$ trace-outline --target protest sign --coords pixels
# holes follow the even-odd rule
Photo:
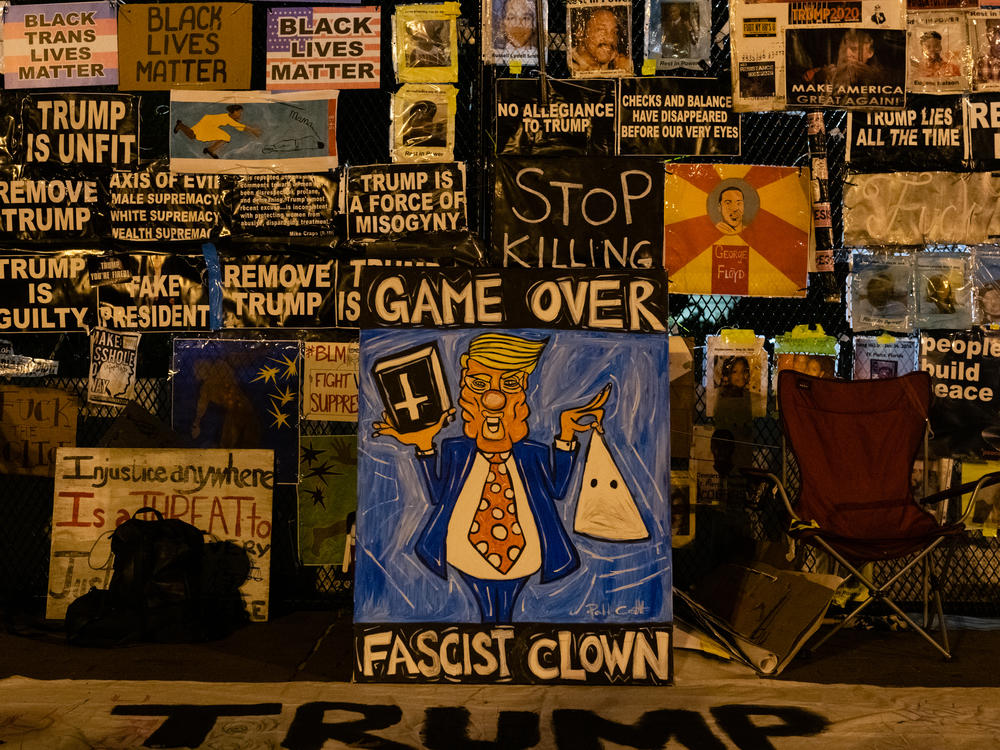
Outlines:
[[[349,570],[353,554],[357,500],[357,437],[353,435],[303,436],[299,470],[297,521],[299,559],[303,565],[333,565],[345,573]]]
[[[170,119],[174,124],[170,141],[170,170],[175,172],[249,174],[320,172],[337,168],[336,127],[337,91],[274,93],[259,92],[175,91],[171,93]]]
[[[185,89],[247,89],[250,84],[251,58],[252,6],[242,3],[170,3],[164,4],[126,3],[119,8],[118,22],[119,30],[120,89],[143,91]]]
[[[296,341],[217,339],[174,339],[172,371],[172,426],[178,434],[190,439],[194,447],[236,449],[263,448],[274,452],[274,476],[276,482],[294,484],[297,478],[298,456],[300,344]]]
[[[141,242],[180,241],[199,241],[228,234],[221,225],[222,192],[219,175],[201,174],[196,175],[172,173],[162,164],[136,172],[114,171],[110,177],[111,199],[110,220],[113,239]]]
[[[110,533],[142,507],[154,507],[166,518],[176,518],[191,524],[220,541],[230,541],[246,551],[251,563],[251,573],[240,589],[252,621],[265,622],[268,618],[274,467],[273,452],[262,450],[190,450],[111,448],[64,448],[57,450],[46,618],[63,619],[70,603],[93,588],[106,589],[111,577]]]
[[[138,115],[136,98],[128,95],[68,93],[28,94],[21,105],[23,159],[28,163],[101,166],[106,167],[127,167],[138,163]]]
[[[662,684],[671,681],[669,650],[672,614],[670,596],[668,398],[665,276],[662,271],[576,269],[572,275],[549,269],[373,269],[364,270],[359,397],[358,533],[355,578],[355,680],[366,681],[513,683]],[[477,669],[418,668],[407,644],[457,644],[466,637],[491,657]],[[500,417],[486,415],[481,402],[502,389],[509,404]],[[559,666],[558,649],[586,655],[588,668]],[[636,658],[604,659],[613,643],[616,653],[634,652]],[[601,422],[602,431],[583,429],[591,414]],[[408,658],[388,659],[390,644]],[[575,429],[567,427],[569,417],[585,421]],[[406,425],[428,423],[430,427],[413,432]],[[496,452],[492,466],[479,451]],[[608,586],[592,586],[594,580],[620,581]],[[635,405],[642,403],[643,419],[635,419]]]
[[[87,271],[91,287],[95,287],[131,280],[131,273],[126,267],[121,257],[113,254],[96,254],[87,256]]]
[[[665,264],[670,276],[671,292],[680,293],[804,297],[806,292],[807,271],[814,240],[812,229],[812,203],[808,169],[736,165],[690,165],[668,164],[666,172],[664,219]]]
[[[268,10],[267,33],[266,89],[282,91],[316,89],[380,88],[380,46],[381,20],[379,7],[366,6],[348,8],[314,7],[272,8]]]
[[[935,455],[946,457],[962,457],[994,460],[1000,458],[1000,435],[997,431],[1000,413],[1000,338],[985,334],[980,330],[965,331],[938,330],[920,332],[920,368],[931,375],[933,398],[930,411],[931,447]]]
[[[90,343],[90,364],[87,397],[87,403],[114,406],[123,406],[135,398],[136,375],[138,348],[141,334],[115,331],[99,327],[91,330]]]
[[[373,165],[348,168],[347,174],[349,237],[396,237],[414,234],[460,231],[467,229],[464,163],[418,165]]]
[[[717,79],[673,78],[624,78],[620,83],[618,138],[621,155],[739,155],[741,116],[733,111],[729,83]]]
[[[757,111],[799,106],[832,106],[848,108],[898,108],[904,105],[906,61],[903,0],[812,3],[734,1],[730,7],[734,108],[738,111]]]
[[[962,98],[957,96],[910,95],[905,109],[896,111],[882,110],[848,113],[848,133],[846,159],[854,170],[860,172],[883,172],[918,168],[922,170],[962,171],[965,167],[966,148]]]
[[[304,387],[303,418],[312,420],[357,422],[358,376],[358,342],[308,341],[305,343],[303,381]]]
[[[106,218],[97,180],[53,179],[29,179],[22,177],[24,171],[16,170],[8,176],[0,177],[0,238],[10,241],[92,240],[101,235]]]
[[[502,79],[497,81],[496,153],[526,156],[574,155],[615,155],[615,81],[606,79],[588,79],[562,80],[546,78],[542,79]]]
[[[13,5],[5,7],[3,25],[4,86],[8,89],[92,86],[115,86],[118,82],[118,64],[115,6],[106,2],[85,2],[35,5]]]
[[[337,233],[335,221],[343,212],[343,174],[321,174],[281,175],[266,174],[244,175],[237,177],[229,193],[229,202],[232,207],[232,234],[240,236],[269,237],[297,237],[332,236]]]
[[[84,331],[95,322],[93,297],[86,272],[87,266],[87,253],[79,250],[44,254],[24,253],[0,258],[0,331],[11,332]]]
[[[130,330],[208,330],[211,323],[208,292],[202,282],[206,272],[204,257],[200,255],[191,256],[170,254],[120,254],[124,266],[130,273],[129,280],[98,287],[98,322],[103,327]]]
[[[967,148],[966,156],[973,168],[982,171],[994,171],[1000,168],[1000,101],[992,94],[973,94],[965,98],[965,135]]]
[[[897,172],[862,175],[852,175],[845,181],[844,200],[844,239],[847,246],[948,244],[973,244],[989,242],[993,238],[1000,237],[1000,209],[997,199],[1000,194],[1000,176],[992,173]]]
[[[57,447],[75,446],[79,406],[75,395],[59,389],[8,385],[0,387],[0,473],[9,474],[52,477]]]
[[[38,358],[16,354],[10,340],[0,339],[0,375],[7,377],[46,377],[58,374],[60,364],[55,360]]]
[[[222,287],[224,315],[223,327],[317,327],[330,325],[336,285],[336,266],[334,260],[307,257],[233,254],[221,258]]]
[[[660,267],[662,263],[662,231],[659,224],[663,203],[663,164],[654,160],[637,158],[627,160],[599,157],[552,160],[533,160],[510,157],[497,159],[492,242],[497,262],[505,266],[575,268],[587,267],[632,268]]]

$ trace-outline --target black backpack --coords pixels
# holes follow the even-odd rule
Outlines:
[[[203,531],[179,519],[165,519],[155,508],[145,507],[138,510],[111,534],[111,547],[114,557],[112,576],[107,591],[93,589],[70,604],[65,618],[69,642],[79,645],[107,646],[138,642],[194,642],[222,637],[249,620],[238,588],[250,574],[250,561],[244,550],[231,542],[205,542]],[[145,520],[137,516],[151,512],[156,520]]]

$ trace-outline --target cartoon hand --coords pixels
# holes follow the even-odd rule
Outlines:
[[[603,406],[610,395],[613,385],[609,383],[603,387],[599,393],[586,404],[580,407],[568,409],[562,412],[560,416],[560,440],[568,442],[573,440],[576,432],[581,432],[595,428],[598,432],[603,433],[602,421],[604,414]],[[590,421],[584,422],[580,421],[589,416],[594,418]]]
[[[247,126],[247,130],[249,130],[250,131],[252,135],[259,138],[261,134],[262,131],[258,128],[251,126]]]
[[[420,451],[428,451],[433,449],[433,441],[436,436],[455,415],[455,409],[451,408],[440,417],[435,424],[417,431],[401,433],[390,423],[388,413],[383,411],[381,420],[372,424],[374,438],[386,435],[395,439],[403,445],[411,445]]]

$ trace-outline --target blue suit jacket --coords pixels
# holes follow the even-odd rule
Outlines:
[[[532,441],[524,440],[513,444],[513,458],[528,496],[527,501],[537,526],[541,545],[541,582],[545,583],[567,575],[579,566],[579,557],[560,520],[554,502],[565,495],[579,450],[564,451]],[[465,437],[443,440],[440,451],[441,458],[439,471],[436,455],[418,457],[434,509],[416,544],[416,554],[428,568],[443,578],[447,577],[446,552],[447,528],[455,505],[473,465],[477,451],[475,440]]]

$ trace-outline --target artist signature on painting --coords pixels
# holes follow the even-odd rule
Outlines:
[[[647,608],[645,604],[642,600],[638,600],[632,605],[622,605],[612,606],[606,603],[586,603],[585,608],[586,614],[591,617],[598,619],[614,616],[631,616],[642,615],[647,612]]]

